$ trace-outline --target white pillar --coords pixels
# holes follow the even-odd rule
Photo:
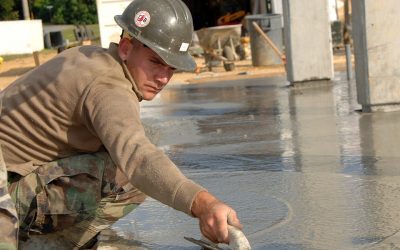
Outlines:
[[[30,14],[28,0],[22,0],[22,5],[24,17],[24,20],[30,20]]]
[[[328,2],[319,0],[299,0],[293,1],[287,0],[283,0],[283,8],[285,28],[284,30],[285,38],[285,45],[287,61],[286,68],[288,81],[293,83],[314,80],[328,80],[333,78],[333,60],[331,34],[331,30],[328,11]]]
[[[103,47],[108,48],[110,42],[119,42],[120,36],[122,29],[118,26],[114,20],[114,15],[121,15],[125,9],[129,4],[133,0],[111,0],[113,1],[105,0],[96,0],[98,17],[100,33],[101,45]]]
[[[363,112],[368,112],[380,110],[385,111],[400,110],[400,49],[399,45],[400,37],[399,29],[400,23],[400,18],[398,8],[398,0],[385,0],[383,5],[381,1],[371,0],[358,0],[352,2],[353,38],[354,42],[355,54],[357,93],[358,101],[362,106]]]
[[[338,20],[337,5],[337,0],[328,0],[328,8],[329,18],[332,23],[332,21],[336,21]]]
[[[272,8],[272,13],[279,14],[283,14],[282,0],[271,0]]]

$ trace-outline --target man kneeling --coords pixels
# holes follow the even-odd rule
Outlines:
[[[139,103],[143,100],[151,100],[166,86],[176,69],[193,71],[196,66],[188,51],[193,31],[192,18],[188,9],[181,0],[134,0],[121,15],[115,16],[115,20],[123,30],[119,44],[111,43],[108,50],[93,46],[85,46],[68,49],[34,70],[21,77],[1,92],[0,141],[4,162],[0,160],[0,215],[1,225],[7,225],[1,230],[0,243],[12,249],[17,247],[18,238],[25,239],[31,234],[44,234],[59,231],[78,248],[86,247],[97,234],[134,209],[148,195],[176,209],[199,219],[201,232],[212,241],[228,243],[227,222],[237,227],[241,226],[234,210],[216,198],[202,187],[185,177],[163,152],[155,147],[146,137],[140,118]]]

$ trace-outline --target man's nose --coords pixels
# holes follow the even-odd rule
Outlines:
[[[168,83],[169,79],[166,75],[162,76],[158,76],[156,79],[157,84],[158,86],[156,87],[161,88],[162,88]]]
[[[158,87],[162,87],[168,83],[172,75],[172,71],[171,73],[169,69],[165,69],[163,70],[162,70],[158,73],[156,77],[157,81],[160,84],[158,85],[163,85]]]

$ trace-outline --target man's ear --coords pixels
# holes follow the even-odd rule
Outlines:
[[[125,61],[128,57],[130,53],[132,48],[132,45],[131,40],[125,37],[120,40],[118,50],[119,55],[122,61]]]

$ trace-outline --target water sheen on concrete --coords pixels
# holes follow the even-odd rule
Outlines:
[[[364,114],[357,111],[361,107],[356,103],[354,83],[345,81],[345,75],[337,75],[333,83],[326,83],[289,87],[287,82],[281,78],[231,81],[194,85],[171,85],[155,101],[144,103],[142,109],[143,118],[154,141],[162,147],[186,175],[203,185],[236,209],[245,227],[244,231],[255,249],[400,249],[400,153],[400,112]],[[200,238],[197,221],[156,201],[149,199],[134,212],[114,225],[111,229],[122,239],[133,239],[141,244],[140,249],[200,249],[183,239],[183,236]]]
[[[219,82],[195,85],[171,85],[155,101],[143,103],[142,114],[152,137],[189,177],[200,183],[236,209],[245,227],[244,231],[255,249],[394,249],[400,247],[400,155],[398,151],[400,140],[400,112],[365,114],[358,112],[360,108],[356,101],[355,83],[345,81],[345,75],[338,74],[333,82],[292,87],[282,78],[272,78]],[[200,249],[183,240],[183,236],[200,237],[197,221],[150,199],[134,212],[113,226],[113,230],[124,239],[133,239],[141,243],[143,248],[154,249]]]
[[[400,112],[366,114],[360,113],[355,97],[354,82],[345,82],[345,75],[337,75],[333,82],[292,87],[282,78],[270,78],[220,82],[194,85],[170,85],[155,101],[143,103],[142,114],[148,132],[153,141],[163,148],[185,174],[207,188],[236,209],[244,226],[244,230],[254,249],[400,249],[400,153]],[[125,218],[117,222],[102,238],[101,245],[109,249],[177,249],[194,250],[200,248],[184,240],[184,236],[200,238],[197,221],[154,200],[150,199]]]

